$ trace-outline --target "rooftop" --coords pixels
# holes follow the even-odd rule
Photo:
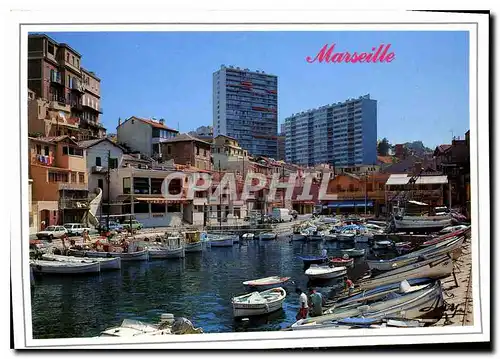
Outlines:
[[[443,175],[439,175],[435,176],[434,175],[430,176],[421,176],[416,179],[416,184],[447,184],[448,180],[447,176]],[[411,176],[404,174],[392,174],[387,181],[385,185],[403,185],[408,184],[409,180],[410,180]]]
[[[320,110],[325,109],[329,107],[344,105],[348,103],[365,99],[369,100],[370,98],[370,94],[365,94],[367,95],[360,96],[357,98],[350,98],[342,102],[333,103],[318,107],[318,108],[309,109],[298,113],[294,113],[289,117],[284,120],[286,121],[294,117],[301,115],[308,114],[308,113]]]
[[[125,149],[121,146],[111,140],[107,137],[103,137],[105,138],[95,139],[83,141],[78,142],[78,145],[83,148],[89,148],[98,144],[104,141],[106,141],[119,148],[123,151],[125,151]]]
[[[229,66],[221,65],[221,70],[224,69],[234,70],[244,72],[249,72],[261,74],[274,77],[278,77],[277,76],[266,72],[261,70],[256,70],[254,71],[247,68],[243,68],[237,67],[230,65]]]
[[[117,127],[119,127],[123,125],[125,123],[132,119],[140,121],[151,126],[155,128],[168,130],[169,131],[178,133],[179,131],[164,125],[157,121],[151,119],[141,118],[140,118],[136,116],[132,116],[126,120]]]
[[[192,142],[192,141],[201,143],[211,146],[211,144],[207,142],[195,137],[185,133],[183,133],[173,138],[163,141],[163,143],[185,142]]]

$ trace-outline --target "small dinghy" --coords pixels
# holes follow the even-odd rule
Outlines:
[[[286,282],[291,278],[289,277],[270,276],[272,277],[260,278],[262,279],[251,280],[243,282],[243,285],[250,287],[257,287],[262,289],[263,288],[278,285],[280,285]]]
[[[222,237],[218,237],[210,239],[210,246],[213,247],[231,247],[235,244],[234,243],[232,236],[220,236]]]
[[[393,246],[393,242],[391,241],[385,240],[387,241],[375,241],[373,247],[373,249],[388,249],[392,247]]]
[[[338,257],[336,258],[330,258],[329,263],[330,263],[337,267],[340,266],[350,267],[353,266],[354,262],[354,258],[342,258]]]
[[[56,275],[65,274],[79,274],[100,273],[100,263],[96,261],[97,262],[90,262],[86,261],[78,262],[68,262],[49,260],[34,260],[30,262],[30,266],[34,273],[47,274],[58,274]]]
[[[317,279],[330,279],[346,275],[347,272],[346,267],[342,266],[338,267],[331,267],[327,265],[312,264],[304,273],[312,280]]]
[[[121,269],[121,260],[119,257],[115,258],[86,258],[70,256],[59,255],[49,254],[43,254],[42,257],[43,260],[47,260],[65,262],[91,263],[100,262],[100,271],[107,270],[115,270]]]
[[[282,309],[282,304],[286,297],[286,292],[283,288],[279,287],[260,292],[255,292],[232,298],[233,313],[234,317],[244,317],[262,315],[268,314],[276,311]]]
[[[272,240],[276,239],[277,235],[275,233],[271,232],[264,232],[259,234],[259,239],[262,240]]]
[[[334,250],[333,253],[335,253],[334,257],[344,257],[342,256],[347,255],[350,257],[361,257],[365,255],[365,249],[359,249],[352,248],[348,249],[342,249]]]
[[[242,239],[249,240],[253,240],[254,238],[254,233],[246,233],[242,235]]]
[[[184,247],[169,249],[171,248],[159,247],[150,247],[152,248],[148,248],[149,256],[150,259],[156,259],[177,258],[184,258],[185,256],[185,251]]]
[[[325,262],[329,259],[328,258],[327,256],[309,256],[305,255],[307,256],[298,256],[297,258],[303,261],[304,265],[316,264],[320,264]]]

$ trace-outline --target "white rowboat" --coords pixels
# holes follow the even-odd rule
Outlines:
[[[311,264],[311,266],[304,273],[311,279],[330,279],[338,277],[343,276],[347,273],[346,266],[333,267],[322,265],[315,264]]]
[[[93,263],[86,262],[82,263],[74,262],[67,262],[47,260],[34,260],[30,262],[31,269],[32,267],[34,273],[51,274],[77,274],[100,273],[100,266],[99,262],[91,262]]]
[[[274,288],[260,292],[255,292],[232,298],[233,313],[234,317],[244,317],[268,314],[281,309],[282,308],[282,304],[286,297],[286,292],[282,287]]]
[[[107,270],[121,269],[121,260],[119,257],[113,258],[90,258],[69,256],[49,254],[43,254],[41,259],[47,260],[65,262],[90,263],[100,262],[100,271]]]

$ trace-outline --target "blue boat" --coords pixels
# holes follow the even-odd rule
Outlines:
[[[305,265],[310,264],[320,264],[325,262],[329,259],[328,258],[327,256],[309,256],[305,255],[307,256],[298,256],[297,258],[301,259],[304,263]]]

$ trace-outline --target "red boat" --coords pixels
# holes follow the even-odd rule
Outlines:
[[[348,259],[337,257],[339,258],[332,258],[328,261],[332,264],[337,267],[340,266],[352,266],[354,262],[354,258],[348,258]]]

